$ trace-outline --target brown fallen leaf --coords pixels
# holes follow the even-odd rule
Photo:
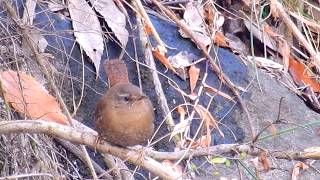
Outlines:
[[[204,120],[205,124],[216,129],[223,138],[224,136],[224,134],[223,133],[218,126],[217,121],[216,121],[208,110],[202,106],[201,105],[197,105],[196,107],[195,105],[195,109],[198,114],[199,114],[200,118]]]
[[[300,173],[300,169],[305,170],[309,168],[310,167],[302,162],[299,162],[295,164],[293,169],[292,174],[291,180],[297,180]]]
[[[261,166],[260,162],[259,161],[259,157],[256,157],[250,160],[250,162],[252,162],[254,166],[256,176],[257,176],[259,180],[260,178],[260,170],[262,169]]]
[[[298,85],[302,83],[302,84],[310,86],[314,92],[320,92],[320,84],[313,78],[308,74],[312,74],[309,69],[307,69],[305,65],[300,63],[290,56],[289,59],[289,71],[293,78],[296,84],[298,84]]]
[[[216,34],[214,36],[213,41],[217,46],[222,47],[228,48],[229,46],[227,40],[224,35],[220,32],[216,32]]]
[[[191,65],[188,72],[189,74],[189,78],[190,88],[191,94],[194,94],[194,92],[193,92],[196,86],[197,82],[199,78],[200,73],[200,69],[195,66],[196,65]]]
[[[169,56],[168,59],[170,63],[175,69],[177,74],[181,79],[186,80],[188,76],[187,71],[187,67],[191,66],[195,59],[196,61],[197,57],[193,54],[186,51],[182,51],[172,56]]]
[[[65,116],[62,112],[58,103],[54,97],[50,95],[46,89],[42,86],[32,77],[24,72],[19,72],[19,75],[17,72],[10,70],[6,71],[0,72],[0,80],[2,84],[4,97],[11,106],[18,112],[23,113],[27,116],[32,119],[38,119],[56,122],[64,125],[68,124],[67,120]]]
[[[165,67],[173,71],[174,72],[176,72],[174,68],[165,55],[166,54],[162,51],[161,50],[160,46],[157,46],[159,47],[153,49],[152,52],[154,57],[160,61]]]
[[[260,153],[259,156],[259,161],[262,165],[264,171],[268,172],[270,169],[270,164],[267,157],[267,152],[263,151],[265,152]]]
[[[210,147],[211,139],[211,134],[207,134],[205,135],[200,137],[196,142],[196,143],[198,146],[199,147],[204,147],[202,148]]]

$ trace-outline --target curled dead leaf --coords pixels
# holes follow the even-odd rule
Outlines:
[[[293,169],[292,174],[291,180],[297,180],[300,173],[300,169],[305,170],[309,168],[310,167],[302,162],[299,162],[295,164]]]
[[[199,78],[200,73],[200,69],[195,66],[196,65],[191,65],[188,72],[189,74],[189,78],[190,88],[191,94],[195,93],[193,92],[196,86],[197,82]]]
[[[289,57],[289,71],[293,78],[296,84],[301,85],[299,84],[303,84],[304,87],[306,85],[311,87],[314,92],[320,92],[320,85],[315,79],[310,76],[308,72],[310,71],[305,65],[300,63],[291,57]],[[311,71],[310,74],[312,73]]]
[[[165,67],[173,71],[174,72],[176,72],[174,68],[165,55],[165,53],[161,50],[161,46],[157,46],[159,47],[153,49],[152,52],[155,58],[159,60]]]

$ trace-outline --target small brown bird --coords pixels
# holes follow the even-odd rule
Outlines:
[[[148,139],[152,136],[154,129],[154,113],[152,104],[148,97],[136,86],[129,82],[127,68],[125,64],[122,60],[109,60],[105,65],[105,70],[109,80],[110,88],[97,104],[95,114],[96,122],[95,126],[99,134],[99,138],[103,139],[115,145],[124,146],[131,146],[146,143]]]

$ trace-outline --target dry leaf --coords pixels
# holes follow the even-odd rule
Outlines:
[[[199,115],[201,119],[203,119],[206,125],[213,127],[218,130],[219,134],[223,137],[224,137],[224,134],[223,133],[218,126],[217,122],[213,117],[209,111],[207,109],[200,105],[195,106],[195,108],[196,111]]]
[[[173,56],[169,56],[168,59],[170,63],[171,63],[174,68],[185,68],[191,66],[193,62],[197,57],[192,53],[190,53],[186,51],[182,51]]]
[[[209,25],[213,25],[215,17],[216,12],[211,3],[206,3],[206,5],[204,7],[204,12],[206,20],[207,21]]]
[[[215,36],[214,34],[214,38],[213,40],[216,45],[220,47],[229,47],[228,43],[225,37],[222,33],[218,32],[216,32]]]
[[[304,66],[306,65],[301,64],[291,57],[289,57],[289,71],[292,76],[294,80],[298,85],[302,83],[305,85],[309,85],[315,93],[316,92],[320,92],[320,85],[314,78],[310,77],[308,71],[311,71]]]
[[[293,169],[292,176],[291,180],[297,180],[300,173],[300,169],[301,169],[305,170],[309,168],[310,167],[302,162],[299,162],[295,164]]]
[[[259,161],[262,165],[264,171],[268,172],[270,169],[270,164],[267,158],[267,153],[265,152],[263,152],[259,154]]]
[[[188,120],[184,120],[180,122],[175,125],[170,136],[169,141],[173,138],[172,137],[176,136],[175,135],[184,133],[188,128],[189,130],[189,125],[190,125]]]
[[[23,72],[18,73],[14,71],[10,70],[8,71],[4,71],[0,73],[0,80],[2,84],[4,92],[4,97],[11,105],[16,111],[26,114],[29,118],[34,119],[38,119],[51,121],[56,122],[62,124],[68,124],[66,118],[62,113],[59,105],[54,97],[49,94],[47,90],[43,87],[32,77]]]
[[[34,28],[30,28],[29,33],[30,33],[29,36],[30,39],[36,47],[35,48],[41,53],[43,53],[45,50],[48,44],[45,38],[41,35],[40,31]],[[22,20],[24,24],[31,26],[33,24],[33,20],[35,16],[36,1],[32,0],[27,0],[25,4],[25,6]],[[31,54],[32,53],[28,44],[27,43],[25,38],[23,38],[22,41],[21,45],[23,49]]]
[[[193,62],[197,57],[192,53],[190,53],[186,51],[183,51],[173,56],[169,56],[168,59],[170,63],[175,69],[177,74],[181,79],[186,80],[188,76],[187,74],[186,67],[187,67],[191,66]]]
[[[96,71],[96,77],[98,77],[99,70],[100,66],[101,57],[103,53],[104,47],[103,39],[102,34],[102,30],[98,19],[95,13],[85,0],[70,0],[68,7],[72,21],[74,31],[74,35],[76,38],[76,40],[86,53],[93,63],[95,67]]]
[[[194,94],[194,92],[193,92],[196,86],[197,82],[199,78],[200,73],[200,69],[196,67],[194,66],[196,65],[191,65],[188,72],[189,72],[189,78],[190,88],[191,94]]]
[[[198,144],[198,148],[199,146],[201,147],[205,147],[203,148],[208,147],[210,147],[211,139],[211,135],[209,134],[202,136],[195,142]]]
[[[187,3],[185,11],[183,16],[183,20],[180,21],[185,24],[197,40],[202,43],[202,46],[205,47],[209,46],[211,43],[211,39],[209,35],[208,35],[206,31],[203,17],[202,17],[204,14],[203,6],[199,4],[199,6],[194,6],[193,2],[188,2],[190,3]],[[180,28],[179,31],[182,37],[187,38],[189,38]]]
[[[160,46],[158,46],[158,47],[152,50],[152,52],[155,58],[159,60],[166,68],[172,70],[174,72],[176,72],[174,68],[165,55],[166,54],[162,52]]]
[[[215,27],[218,31],[219,28],[220,30],[223,25],[225,21],[225,17],[222,15],[218,15],[215,21]]]
[[[110,28],[114,33],[117,39],[119,40],[123,47],[126,47],[128,40],[129,33],[126,29],[126,19],[125,15],[121,12],[114,2],[113,0],[90,0],[91,3],[97,12],[99,12],[104,18]]]

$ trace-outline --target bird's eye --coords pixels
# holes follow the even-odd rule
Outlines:
[[[129,101],[130,100],[128,96],[124,97],[125,102],[126,101]]]

